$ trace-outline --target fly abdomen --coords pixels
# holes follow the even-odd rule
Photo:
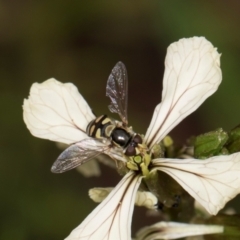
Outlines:
[[[94,120],[90,122],[88,126],[86,131],[88,135],[89,136],[95,138],[106,138],[111,139],[114,144],[119,146],[123,148],[125,148],[130,141],[131,141],[132,135],[123,128],[117,126],[116,122],[111,119],[105,115],[101,115]]]
[[[113,125],[112,120],[105,115],[101,115],[89,123],[86,130],[88,136],[95,138],[109,138],[112,132],[112,131],[115,127],[115,125]]]

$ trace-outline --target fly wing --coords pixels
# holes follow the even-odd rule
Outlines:
[[[108,79],[106,89],[106,96],[110,98],[111,102],[109,106],[109,110],[114,113],[118,113],[123,123],[126,125],[128,124],[127,110],[128,92],[128,84],[127,71],[125,66],[122,62],[118,62],[114,67]]]
[[[179,123],[186,117],[194,111],[211,95],[216,91],[221,81],[222,77],[220,66],[220,55],[210,42],[202,37],[193,37],[195,38],[182,39],[172,44],[168,47],[165,63],[165,70],[163,82],[162,102],[156,106],[150,125],[145,136],[145,141],[149,147],[153,147],[154,144],[158,143]]]
[[[54,163],[51,169],[52,173],[62,173],[64,172],[72,169],[83,164],[88,161],[102,153],[106,152],[109,148],[109,144],[107,144],[104,142],[90,138],[87,138],[69,147],[63,152],[60,155]]]

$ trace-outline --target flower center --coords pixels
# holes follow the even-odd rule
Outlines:
[[[128,169],[130,170],[137,171],[141,171],[144,176],[146,176],[149,174],[149,170],[148,168],[152,158],[151,157],[150,153],[149,155],[149,150],[146,144],[139,144],[135,147],[136,151],[136,155],[128,157],[127,166]]]

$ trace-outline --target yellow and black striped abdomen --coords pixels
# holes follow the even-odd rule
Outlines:
[[[108,138],[110,137],[113,130],[116,127],[113,121],[105,115],[101,115],[89,123],[86,131],[88,136],[95,138]]]

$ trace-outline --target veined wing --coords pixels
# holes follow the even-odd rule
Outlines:
[[[123,123],[126,125],[128,124],[127,110],[128,92],[128,84],[127,71],[125,66],[122,62],[118,62],[114,67],[108,79],[106,89],[106,96],[110,98],[111,102],[109,106],[109,110],[114,113],[118,113]]]
[[[69,147],[64,151],[63,151],[54,163],[51,169],[52,172],[57,173],[61,173],[72,169],[78,166],[83,164],[88,161],[102,153],[106,153],[109,149],[109,145],[104,142],[90,138],[88,138],[74,144]]]
[[[52,172],[57,173],[62,173],[69,170],[81,165],[95,157],[103,153],[107,154],[107,155],[116,160],[122,161],[126,161],[126,160],[123,155],[122,149],[115,147],[112,146],[110,141],[106,139],[105,139],[101,141],[100,139],[96,140],[92,138],[87,138],[85,139],[68,147],[65,151],[63,151],[54,163],[51,169]]]
[[[211,95],[216,91],[222,79],[222,75],[220,67],[220,55],[210,42],[203,37],[193,37],[195,38],[183,39],[170,45],[168,48],[165,63],[165,70],[163,82],[162,102],[156,106],[150,125],[145,136],[145,141],[149,147],[150,147],[159,142],[179,123],[186,117],[194,111]]]

